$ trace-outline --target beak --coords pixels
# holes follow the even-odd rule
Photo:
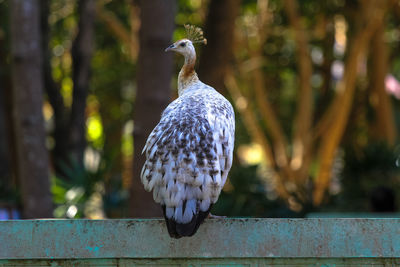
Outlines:
[[[172,44],[164,50],[166,51],[165,52],[172,51],[174,51],[172,50],[176,48],[175,44]]]

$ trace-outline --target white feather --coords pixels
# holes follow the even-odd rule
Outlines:
[[[175,220],[180,223],[183,222],[182,206],[177,206],[175,209],[174,216]]]
[[[232,163],[234,136],[234,117],[233,110],[229,102],[213,89],[199,82],[200,89],[193,90],[182,95],[165,109],[160,122],[149,136],[143,150],[147,159],[141,173],[141,178],[146,190],[153,190],[153,196],[156,202],[165,205],[165,214],[167,218],[173,219],[180,223],[187,223],[191,221],[198,208],[204,212],[209,210],[211,204],[216,202],[226,179]],[[183,204],[186,203],[185,209],[183,212]]]
[[[208,210],[210,206],[210,199],[205,199],[201,201],[200,206],[200,210],[204,212]]]
[[[204,173],[199,173],[199,174],[194,180],[192,184],[195,186],[200,186],[204,183],[205,175]]]
[[[158,146],[154,144],[148,156],[146,157],[150,158],[154,158],[154,156],[158,148]]]
[[[166,207],[166,217],[168,218],[172,218],[174,216],[175,210],[174,208],[170,207]]]
[[[147,167],[144,172],[142,178],[141,176],[141,180],[143,184],[146,191],[150,191],[151,190],[149,186],[149,182],[147,177],[149,177],[150,173],[150,171]]]
[[[196,212],[196,199],[191,199],[186,202],[186,206],[182,219],[182,223],[188,223],[192,220],[193,216]]]
[[[156,203],[160,203],[161,202],[160,187],[154,187],[153,192],[153,198]]]

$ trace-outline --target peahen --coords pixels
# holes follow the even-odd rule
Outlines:
[[[147,192],[153,190],[154,201],[161,204],[170,237],[178,238],[195,234],[200,225],[209,214],[212,205],[216,202],[225,183],[232,164],[235,124],[234,113],[231,103],[213,88],[200,81],[194,69],[196,58],[194,43],[206,43],[202,30],[196,27],[185,25],[188,37],[178,41],[169,46],[165,51],[174,51],[184,56],[185,60],[178,77],[178,98],[170,104],[163,112],[160,121],[150,134],[143,150],[146,156],[146,160],[141,173],[141,180]]]

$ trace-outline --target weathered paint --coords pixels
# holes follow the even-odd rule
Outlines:
[[[280,261],[297,259],[313,266],[332,266],[335,262],[367,259],[385,264],[400,264],[400,219],[346,219],[212,219],[205,222],[194,237],[176,240],[169,237],[163,220],[154,219],[148,220],[34,220],[0,221],[0,266],[13,266],[14,260],[32,260],[37,259],[52,260],[56,267],[60,259],[95,259],[99,262],[110,262],[111,266],[121,266],[120,261],[124,259],[132,261],[136,260],[153,263],[167,264],[178,261],[178,266],[186,266],[188,259],[196,266],[198,260],[210,262],[211,266],[217,261],[222,264],[228,260],[233,264],[242,264],[245,259],[252,266],[257,266],[262,261],[271,265],[280,265]],[[343,266],[347,264],[334,265]],[[314,265],[317,261],[319,265]]]
[[[316,212],[314,213],[310,213],[306,214],[306,218],[400,218],[400,213],[390,212],[385,213],[383,212],[376,213],[370,212]]]
[[[322,259],[286,258],[275,259],[277,258],[258,258],[228,259],[193,259],[188,259],[80,259],[76,260],[72,259],[66,260],[16,260],[0,260],[0,267],[5,267],[16,266],[20,267],[31,266],[46,266],[61,267],[72,266],[103,267],[109,267],[148,266],[157,266],[168,267],[172,266],[183,267],[226,267],[231,266],[236,267],[249,266],[247,267],[266,266],[290,266],[294,267],[299,266],[337,267],[342,267],[355,266],[353,267],[366,266],[382,267],[391,266],[400,266],[399,259],[359,258],[337,259],[339,258]]]

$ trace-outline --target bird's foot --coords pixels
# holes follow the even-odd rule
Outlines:
[[[209,213],[207,218],[210,219],[223,219],[228,217],[226,216],[220,216],[214,215],[210,213]]]

